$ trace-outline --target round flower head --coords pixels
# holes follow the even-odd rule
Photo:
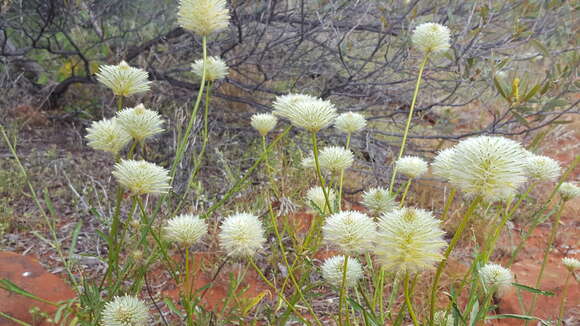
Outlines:
[[[284,118],[288,118],[293,125],[311,132],[316,132],[331,125],[334,121],[337,115],[334,105],[328,101],[303,95],[304,96],[294,96],[289,99],[294,101],[284,101],[289,105],[278,105],[275,103],[274,107],[275,109],[273,113]],[[278,111],[277,106],[282,109]]]
[[[268,113],[260,113],[258,114],[254,114],[251,118],[251,126],[259,132],[261,136],[266,136],[270,131],[274,129],[278,121],[277,117],[272,114]]]
[[[577,270],[580,270],[580,260],[573,258],[566,257],[562,259],[562,261],[563,265],[572,273]]]
[[[236,257],[243,257],[252,256],[260,249],[261,249],[266,240],[264,236],[264,230],[262,224],[256,216],[246,213],[238,213],[225,218],[221,226],[219,237],[220,246],[226,251],[229,256]]]
[[[229,24],[230,14],[229,16],[229,11],[226,7],[226,0],[180,0],[178,14],[178,22],[181,27],[185,29],[193,32],[201,36],[206,36],[224,30]]]
[[[289,94],[283,95],[276,97],[273,103],[274,113],[278,116],[289,119],[290,115],[293,110],[293,105],[299,102],[306,101],[316,100],[316,97],[304,94],[294,94]]]
[[[402,157],[396,161],[397,171],[411,178],[417,178],[424,174],[428,170],[428,166],[427,162],[422,159],[418,157],[410,156]]]
[[[144,326],[149,325],[150,316],[149,315],[149,310],[147,306],[143,301],[131,296],[123,296],[121,297],[114,297],[113,301],[111,301],[105,304],[102,314],[102,326]]]
[[[334,256],[325,260],[321,268],[323,277],[328,283],[339,288],[342,286],[345,256]],[[346,288],[353,288],[363,276],[362,264],[354,257],[349,257],[347,261],[345,284]]]
[[[555,181],[561,175],[561,170],[558,162],[549,157],[531,154],[528,158],[525,163],[525,169],[527,176],[531,178],[536,179],[543,181]]]
[[[354,161],[354,157],[351,151],[343,147],[334,146],[330,146],[322,149],[319,154],[319,164],[322,169],[337,173],[350,167],[351,167]]]
[[[166,169],[155,164],[144,161],[128,160],[121,160],[120,162],[115,164],[113,174],[119,183],[130,191],[132,195],[154,194],[167,193],[170,188],[169,182],[170,178]]]
[[[141,142],[146,138],[157,134],[163,132],[163,128],[162,127],[163,121],[158,113],[154,111],[145,108],[143,104],[140,104],[133,108],[126,108],[116,114],[118,122],[126,132],[130,134],[136,141]]]
[[[363,193],[362,198],[362,204],[368,209],[375,213],[381,214],[390,212],[394,209],[398,207],[396,200],[394,195],[390,194],[388,190],[383,188],[371,188]]]
[[[361,130],[365,127],[367,122],[363,115],[356,113],[351,112],[347,112],[339,115],[336,119],[335,124],[335,128],[344,133],[350,134]]]
[[[447,51],[450,47],[450,31],[446,26],[436,23],[424,23],[417,26],[413,32],[411,39],[413,44],[417,49],[426,54],[438,54]]]
[[[149,91],[151,82],[148,79],[148,73],[144,70],[129,66],[125,61],[121,61],[118,65],[101,65],[98,72],[95,74],[98,81],[111,89],[115,95],[126,97],[135,94]]]
[[[436,263],[442,260],[441,251],[448,245],[443,239],[444,232],[440,229],[440,221],[436,219],[430,212],[420,209],[412,208],[404,208],[400,209],[396,209],[389,213],[385,214],[380,218],[378,235],[376,239],[375,252],[379,262],[388,270],[394,272],[407,272],[414,273],[429,269]]]
[[[434,175],[448,180],[451,176],[453,169],[453,158],[455,153],[455,149],[453,148],[448,148],[441,151],[438,154],[434,159],[433,163],[431,164],[432,170]]]
[[[453,155],[449,156],[449,169],[448,178],[450,183],[461,190],[470,197],[480,196],[488,202],[493,202],[507,199],[515,195],[520,185],[526,181],[524,167],[528,154],[517,142],[502,137],[480,136],[467,139],[461,142],[454,147]]]
[[[449,314],[445,311],[437,311],[434,316],[434,325],[437,326],[454,326],[455,323],[454,318],[452,313],[449,313]]]
[[[580,187],[570,182],[565,182],[560,185],[560,186],[558,190],[562,199],[566,201],[567,201],[580,196]]]
[[[214,81],[219,80],[225,78],[228,74],[228,67],[222,59],[218,57],[213,56],[207,58],[206,67],[206,74],[205,78],[209,81]],[[203,63],[203,59],[198,59],[191,65],[192,71],[195,75],[201,79],[203,75],[204,64]]]
[[[312,208],[319,211],[326,213],[328,212],[328,208],[326,207],[326,203],[324,194],[322,189],[319,185],[318,187],[313,187],[309,189],[306,196]],[[332,189],[328,189],[327,194],[329,198],[330,205],[333,205],[336,199],[336,192]]]
[[[352,211],[343,211],[334,214],[327,218],[322,230],[325,241],[338,247],[346,253],[351,254],[366,252],[372,248],[376,232],[376,224],[370,217],[363,213]]]
[[[513,277],[512,273],[510,270],[499,265],[498,264],[488,263],[480,269],[479,273],[482,281],[487,291],[497,292],[498,297],[503,296],[506,292],[512,285]]]
[[[100,150],[116,154],[131,141],[131,137],[117,122],[115,118],[111,119],[106,119],[93,122],[87,130],[87,134],[85,138],[89,141],[87,145],[96,150]]]
[[[185,214],[174,217],[169,220],[164,228],[165,236],[168,240],[189,246],[198,242],[208,231],[207,223],[196,215]]]

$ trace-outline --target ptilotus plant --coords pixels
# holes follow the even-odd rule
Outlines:
[[[363,325],[477,325],[493,315],[494,300],[499,300],[513,287],[527,288],[515,283],[509,263],[501,265],[493,254],[499,235],[538,183],[553,184],[553,191],[534,216],[528,234],[547,216],[546,207],[554,207],[552,227],[539,274],[531,292],[542,293],[539,287],[565,203],[580,195],[580,187],[565,181],[574,165],[563,171],[556,160],[531,152],[515,140],[493,135],[480,135],[458,140],[453,146],[439,151],[430,164],[426,158],[405,154],[422,79],[430,61],[452,49],[452,30],[438,23],[419,23],[410,34],[410,44],[420,55],[415,85],[398,152],[390,156],[388,183],[363,188],[360,195],[364,212],[349,207],[342,188],[353,167],[357,168],[357,152],[351,145],[351,137],[373,124],[372,118],[337,105],[330,99],[300,92],[280,95],[271,102],[272,111],[254,113],[246,123],[253,128],[257,147],[251,166],[230,188],[200,206],[191,205],[188,193],[201,169],[209,139],[208,122],[213,87],[229,77],[228,59],[208,55],[208,40],[229,27],[230,13],[225,0],[180,0],[177,15],[178,25],[201,42],[201,57],[188,64],[199,88],[182,130],[177,131],[175,154],[167,162],[147,162],[147,143],[173,127],[148,103],[124,108],[123,98],[149,91],[153,85],[146,70],[125,63],[101,66],[96,78],[117,97],[117,105],[103,120],[92,122],[86,134],[87,146],[112,156],[111,172],[116,188],[110,218],[104,218],[106,231],[101,233],[107,244],[107,267],[96,286],[84,286],[78,310],[83,325],[138,326],[173,323],[168,314],[175,318],[177,325],[244,324],[251,321],[274,325],[325,325],[334,321],[340,326]],[[471,267],[456,284],[440,285],[450,258],[473,221],[487,214],[492,229],[469,255]],[[309,144],[297,169],[307,185],[301,189],[295,184],[280,186],[288,167],[274,164],[275,155],[290,150],[283,145],[302,139],[285,139],[292,128],[298,135],[307,137]],[[419,208],[411,186],[429,173],[453,189],[442,207]],[[238,266],[241,273],[230,276],[230,287],[222,306],[211,311],[201,302],[227,264]],[[147,272],[159,266],[179,289],[177,302],[160,300],[148,285]],[[194,288],[194,271],[201,270],[193,251],[205,245],[216,248],[217,263],[209,268],[214,276],[203,289]],[[251,267],[267,289],[248,304],[242,297],[241,281]],[[312,217],[304,232],[290,223],[284,205],[294,208],[301,205]],[[260,172],[259,199],[234,203],[250,183],[251,175]],[[561,261],[568,271],[565,289],[580,264],[577,259],[569,257]],[[188,175],[185,190],[178,194],[173,184],[178,171]],[[201,117],[201,147],[190,146],[191,137]],[[340,136],[320,147],[322,130]],[[440,292],[448,293],[451,302],[445,306],[438,301]],[[192,155],[193,166],[183,172],[185,155]],[[330,292],[331,297],[320,310],[320,294]],[[522,318],[533,319],[535,299]],[[426,304],[418,309],[420,291],[426,291]],[[465,209],[453,205],[456,196],[466,203]],[[444,222],[455,231],[447,235],[442,226]],[[564,294],[559,310],[559,322],[563,318]],[[526,237],[510,256],[514,260]],[[274,302],[257,308],[263,299]],[[456,226],[450,216],[460,216]],[[330,251],[323,259],[317,254]],[[467,296],[467,303],[457,299]]]

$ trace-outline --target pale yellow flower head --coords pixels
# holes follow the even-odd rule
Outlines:
[[[224,249],[229,256],[236,257],[246,257],[255,255],[263,246],[266,240],[264,236],[265,232],[262,225],[257,216],[247,213],[238,213],[225,218],[221,226],[219,237],[220,246]]]
[[[254,114],[251,118],[251,126],[260,133],[261,136],[265,136],[274,129],[278,121],[277,117],[272,114],[268,113],[260,113]]]
[[[345,256],[334,256],[325,260],[321,268],[323,277],[326,282],[336,287],[340,288],[342,285]],[[345,284],[346,288],[353,288],[363,276],[363,271],[362,266],[358,260],[353,257],[349,257],[347,263]]]
[[[156,194],[167,193],[170,188],[169,181],[170,179],[168,170],[155,164],[144,161],[128,160],[122,160],[115,165],[112,173],[119,183],[131,192],[132,195]]]
[[[100,150],[116,154],[128,144],[131,140],[131,136],[120,126],[115,118],[111,119],[106,119],[93,122],[87,130],[87,134],[85,138],[89,141],[87,145],[96,150]]]
[[[430,269],[443,258],[441,252],[447,245],[443,238],[444,233],[440,227],[440,221],[435,218],[430,212],[420,209],[414,208],[403,208],[394,210],[389,213],[382,215],[378,223],[379,229],[374,251],[377,256],[378,260],[387,271],[396,272],[404,272],[415,273]]]
[[[426,54],[439,54],[447,51],[450,47],[450,31],[446,26],[436,23],[424,23],[417,26],[413,32],[412,37],[412,43],[417,49]]]
[[[566,257],[562,259],[562,261],[563,265],[572,273],[576,271],[576,270],[580,270],[580,260],[573,258],[569,257]]]
[[[113,300],[105,304],[102,314],[101,323],[102,326],[147,326],[150,322],[149,310],[146,304],[140,299],[130,296],[123,296],[121,297],[114,297]]]
[[[565,182],[560,185],[558,191],[562,199],[566,201],[573,199],[577,197],[580,197],[580,187],[570,182]]]
[[[344,133],[351,134],[359,131],[365,128],[366,124],[367,124],[366,120],[362,114],[351,112],[347,112],[339,115],[336,119],[335,124],[335,128]]]
[[[117,65],[101,65],[96,75],[98,81],[111,89],[115,95],[126,97],[137,93],[141,93],[149,91],[151,82],[148,79],[148,74],[145,70],[129,66],[125,61],[123,61]]]
[[[554,181],[558,179],[561,174],[561,170],[560,166],[557,161],[551,158],[544,156],[531,154],[526,161],[525,166],[525,170],[528,177],[542,181]]]
[[[325,197],[322,188],[319,186],[313,187],[309,189],[306,196],[309,203],[313,209],[324,213],[328,213],[328,209],[326,205]],[[332,208],[336,200],[336,192],[332,189],[327,189],[327,194],[329,198],[329,202]]]
[[[299,94],[290,94],[277,98],[274,104],[274,109],[273,113],[278,116],[289,119],[292,124],[297,127],[312,132],[317,132],[331,125],[337,117],[337,113],[335,107],[331,102],[310,96]]]
[[[362,196],[362,204],[368,209],[375,214],[382,214],[390,212],[399,206],[396,201],[395,196],[388,191],[388,189],[379,187],[377,188],[371,188],[364,192]]]
[[[370,217],[363,213],[355,211],[341,211],[328,217],[322,229],[324,240],[329,243],[339,248],[343,251],[348,254],[365,253],[372,249],[376,233],[376,223]]]
[[[228,74],[228,67],[222,59],[218,57],[213,56],[207,58],[206,67],[206,74],[205,78],[209,81],[214,81],[224,79]],[[204,69],[203,59],[197,59],[191,66],[192,71],[197,77],[201,79],[203,74],[203,67]]]
[[[124,130],[133,137],[136,141],[141,142],[147,138],[163,132],[163,121],[158,113],[152,110],[146,109],[142,103],[133,108],[125,108],[117,113],[117,120]]]
[[[169,220],[164,228],[165,237],[169,240],[184,245],[192,245],[200,241],[201,238],[208,233],[208,227],[206,222],[197,215],[184,214],[172,218]]]
[[[509,289],[512,285],[513,279],[513,274],[509,269],[505,268],[500,265],[492,263],[488,263],[480,269],[479,273],[482,281],[485,287],[486,291],[496,292],[498,297],[502,297]]]
[[[418,178],[428,171],[428,166],[427,162],[420,158],[415,156],[404,156],[396,161],[397,171],[411,178]]]
[[[181,27],[185,29],[193,32],[201,36],[205,36],[222,31],[228,27],[230,18],[229,10],[227,9],[225,0],[180,0],[178,14],[178,22]]]

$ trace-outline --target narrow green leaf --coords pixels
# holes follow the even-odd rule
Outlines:
[[[478,300],[476,300],[470,313],[470,315],[469,326],[474,326],[477,322],[477,317],[479,313],[479,304]]]
[[[509,318],[527,320],[536,320],[543,324],[543,325],[548,326],[549,324],[545,321],[537,317],[525,315],[511,314],[502,314],[498,315],[495,315],[487,316],[486,319],[504,319]]]
[[[550,54],[547,48],[540,42],[538,40],[532,39],[529,43],[535,48],[542,53],[542,54],[545,58],[550,57]]]
[[[69,249],[69,259],[71,259],[72,255],[75,253],[78,236],[80,232],[82,225],[82,220],[78,222],[77,223],[74,230],[73,230],[70,248]]]
[[[512,285],[516,287],[525,291],[529,292],[546,296],[552,296],[556,295],[552,292],[548,291],[546,291],[538,289],[532,287],[517,283],[512,283]]]
[[[528,101],[531,98],[542,88],[542,86],[541,84],[537,84],[522,98],[522,102]]]
[[[17,285],[11,281],[7,279],[1,279],[0,282],[0,288],[13,293],[19,295],[41,302],[46,303],[53,306],[58,306],[58,304],[41,298],[21,288]]]
[[[494,84],[499,93],[504,99],[508,100],[508,98],[506,94],[505,88],[502,86],[502,82],[499,80],[497,76],[495,76],[494,79]]]
[[[182,313],[177,308],[171,299],[166,297],[166,298],[163,299],[164,302],[171,312],[175,313],[175,314],[179,315]]]
[[[47,188],[45,188],[44,187],[43,192],[44,199],[48,209],[51,216],[51,217],[56,218],[58,217],[55,209],[51,199],[50,199]]]
[[[374,314],[363,307],[357,302],[351,299],[352,298],[347,298],[347,300],[352,308],[356,311],[361,312],[364,316],[366,321],[367,320],[371,322],[367,325],[374,325],[379,326],[380,322],[377,320],[375,315]]]
[[[19,325],[26,326],[32,326],[32,325],[20,320],[13,317],[3,312],[0,312],[0,317],[4,318],[13,322]]]

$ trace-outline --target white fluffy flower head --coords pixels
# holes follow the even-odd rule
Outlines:
[[[470,197],[481,196],[485,201],[492,202],[505,200],[515,195],[519,188],[526,180],[524,167],[528,154],[519,143],[503,137],[481,136],[467,139],[456,145],[450,156],[447,176],[450,183],[461,190]]]
[[[193,32],[201,36],[205,36],[222,31],[228,27],[230,18],[229,10],[227,9],[225,0],[180,0],[178,14],[178,22],[181,27],[185,29]]]
[[[339,288],[342,286],[345,256],[334,256],[325,260],[321,268],[323,277],[328,283]],[[348,289],[354,287],[363,276],[362,264],[354,257],[348,257],[347,263],[345,285]]]
[[[348,168],[352,166],[354,159],[353,153],[350,150],[343,147],[335,146],[330,146],[322,149],[319,154],[319,163],[322,169],[337,173]]]
[[[101,65],[96,75],[98,81],[111,89],[115,95],[126,97],[135,94],[149,91],[151,82],[148,79],[148,74],[145,70],[129,66],[125,61],[121,61],[118,65]]]
[[[208,233],[208,227],[206,222],[197,215],[183,214],[172,218],[169,220],[164,228],[165,236],[168,240],[184,245],[190,246],[198,242],[202,237]]]
[[[562,261],[563,265],[571,272],[573,272],[577,270],[580,270],[580,260],[574,258],[566,257],[562,259]]]
[[[511,286],[513,281],[513,274],[509,269],[505,268],[500,265],[492,263],[488,263],[480,269],[479,273],[482,281],[485,286],[487,291],[497,291],[498,298],[499,297],[503,296]]]
[[[150,319],[149,310],[147,306],[143,301],[131,296],[124,296],[120,297],[114,297],[113,300],[105,304],[102,314],[102,318],[101,326],[148,326]]]
[[[93,122],[87,130],[87,134],[85,138],[89,141],[87,145],[96,150],[100,150],[116,154],[131,141],[131,136],[120,126],[115,118],[111,119],[106,119]]]
[[[436,23],[424,23],[417,26],[413,32],[412,37],[412,43],[417,49],[426,54],[439,54],[447,51],[450,47],[450,31],[446,26]]]
[[[453,169],[453,158],[456,150],[452,147],[440,151],[436,157],[431,165],[433,174],[444,179],[449,180],[451,176]]]
[[[163,132],[163,121],[158,113],[152,110],[146,109],[142,103],[133,108],[126,108],[117,113],[117,120],[124,130],[132,136],[136,141],[141,142],[146,138],[153,136],[159,133]]]
[[[207,58],[206,67],[206,80],[210,81],[214,81],[224,79],[228,74],[228,67],[224,61],[218,57],[212,56]],[[197,77],[201,79],[203,74],[203,70],[204,66],[203,59],[197,59],[191,66],[192,71]]]
[[[306,196],[309,203],[314,210],[320,211],[324,213],[328,213],[328,209],[326,205],[325,197],[322,188],[319,186],[313,187],[309,189]],[[327,193],[331,207],[331,209],[336,199],[336,192],[332,189],[327,189]]]
[[[331,125],[334,121],[337,115],[335,107],[331,102],[306,95],[302,95],[292,94],[285,98],[279,98],[275,101],[273,114],[289,119],[293,125],[311,132],[316,132]]]
[[[247,213],[239,213],[226,217],[221,226],[219,237],[220,246],[226,251],[229,256],[236,257],[244,257],[253,256],[256,252],[262,248],[266,240],[264,236],[264,230],[262,225],[257,216]]]
[[[397,171],[411,178],[417,178],[421,176],[428,171],[428,165],[426,161],[418,157],[412,156],[404,156],[396,161]]]
[[[277,117],[272,114],[268,113],[260,113],[254,114],[251,118],[251,126],[260,133],[261,136],[265,136],[274,129],[278,121]]]
[[[448,245],[443,239],[444,232],[440,229],[440,221],[435,218],[430,212],[420,209],[414,208],[404,208],[402,209],[396,209],[389,213],[383,215],[379,221],[379,230],[375,247],[375,252],[379,261],[387,270],[395,272],[407,272],[414,273],[429,269],[443,258],[440,252]]]
[[[531,154],[527,159],[525,165],[525,170],[528,177],[542,181],[555,181],[561,175],[561,170],[558,162],[551,158],[544,156]]]
[[[326,242],[333,244],[348,254],[362,253],[366,252],[372,248],[376,233],[376,224],[370,217],[363,213],[355,211],[343,211],[334,214],[327,218],[326,222],[322,228],[323,236]]]
[[[366,120],[362,114],[350,112],[340,114],[335,121],[335,128],[344,133],[351,134],[359,131],[363,129],[367,124]]]
[[[170,188],[169,183],[170,178],[168,170],[155,164],[146,161],[126,160],[121,160],[119,163],[115,164],[113,174],[119,183],[130,191],[132,195],[154,194],[167,193]]]
[[[364,192],[362,196],[362,204],[368,209],[375,213],[381,214],[390,212],[394,209],[398,207],[398,205],[395,199],[395,196],[389,193],[388,189],[383,188],[379,187],[377,188],[371,188]]]
[[[558,190],[562,199],[566,201],[573,199],[577,197],[580,197],[580,187],[570,182],[565,182],[560,185],[560,186]]]

